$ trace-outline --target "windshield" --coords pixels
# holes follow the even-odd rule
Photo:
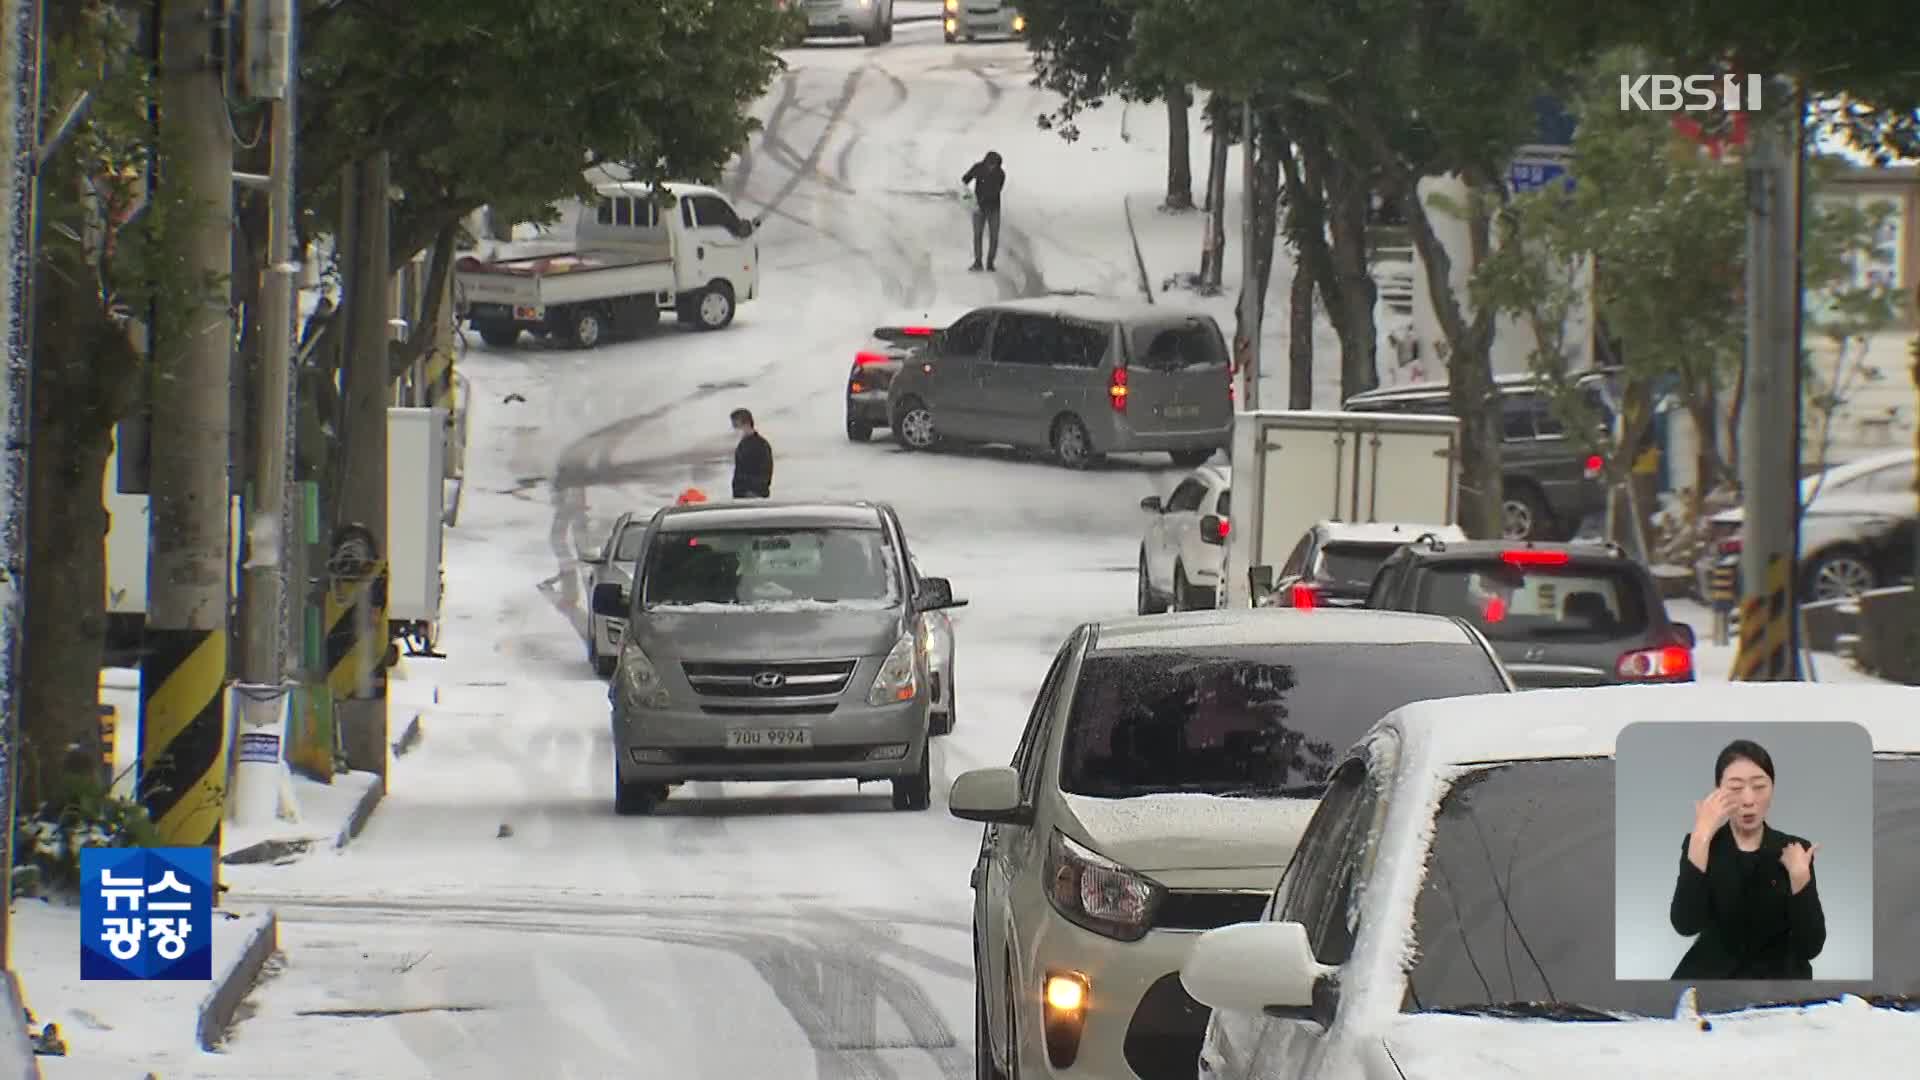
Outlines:
[[[1320,574],[1325,579],[1347,585],[1362,587],[1368,586],[1385,559],[1399,548],[1402,544],[1350,543],[1330,543],[1322,550],[1320,558]]]
[[[1456,781],[1441,803],[1425,880],[1415,906],[1414,956],[1403,1011],[1469,1010],[1491,1004],[1555,1001],[1628,1016],[1672,1017],[1684,983],[1615,980],[1614,974],[1614,770],[1611,758],[1517,763],[1477,769]],[[1920,888],[1920,757],[1880,758],[1875,765],[1873,982],[1707,982],[1696,987],[1701,1011],[1728,1012],[1771,1003],[1828,999],[1845,991],[1863,996],[1920,994],[1920,907],[1910,902]]]
[[[1483,651],[1472,644],[1401,643],[1276,645],[1217,650],[1205,653],[1134,649],[1092,654],[1084,661],[1065,737],[1060,786],[1068,794],[1113,798],[1177,792],[1318,797],[1336,758],[1382,716],[1412,701],[1505,691],[1499,672]]]
[[[1512,565],[1490,559],[1485,562],[1443,562],[1432,565],[1421,575],[1416,603],[1417,611],[1459,616],[1469,620],[1492,641],[1551,640],[1603,641],[1640,635],[1646,631],[1651,617],[1637,580],[1626,568],[1601,565]]]
[[[646,560],[642,597],[646,608],[703,605],[759,605],[801,602],[891,608],[899,600],[891,552],[880,529],[831,528],[787,529],[660,533]]]
[[[614,561],[621,563],[633,562],[639,558],[646,535],[645,524],[635,523],[627,526],[622,532],[615,551]]]

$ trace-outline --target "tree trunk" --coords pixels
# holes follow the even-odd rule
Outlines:
[[[1269,115],[1262,118],[1256,138],[1243,138],[1243,152],[1255,153],[1255,179],[1253,187],[1252,257],[1253,271],[1250,280],[1242,280],[1236,316],[1236,367],[1251,384],[1257,386],[1262,373],[1254,351],[1260,341],[1265,302],[1269,289],[1278,216],[1280,157],[1287,142],[1286,135]],[[1257,400],[1257,395],[1251,395],[1241,403],[1249,406]]]
[[[1375,321],[1377,290],[1370,267],[1366,229],[1372,190],[1365,177],[1333,157],[1333,169],[1324,188],[1329,201],[1330,260],[1339,283],[1338,308],[1329,312],[1341,343],[1341,401],[1379,386],[1377,354],[1378,333]]]
[[[1217,292],[1222,286],[1224,264],[1227,248],[1226,223],[1226,188],[1234,122],[1229,100],[1218,93],[1211,95],[1207,111],[1211,119],[1211,133],[1206,201],[1207,221],[1204,233],[1202,262],[1200,276],[1202,289]]]
[[[1290,292],[1289,383],[1289,409],[1304,410],[1313,408],[1314,358],[1313,325],[1314,303],[1314,289],[1312,276],[1296,267],[1292,278]]]
[[[1175,83],[1167,87],[1165,98],[1168,115],[1168,166],[1165,208],[1172,210],[1189,210],[1193,208],[1191,163],[1190,158],[1190,112],[1193,100],[1189,90],[1184,84]]]

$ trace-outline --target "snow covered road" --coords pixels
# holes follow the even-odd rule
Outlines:
[[[458,529],[449,532],[445,661],[410,661],[410,694],[433,685],[421,747],[396,763],[391,793],[366,834],[343,854],[230,872],[237,900],[279,907],[286,967],[260,990],[212,1076],[896,1078],[973,1075],[969,875],[980,831],[945,814],[944,793],[957,771],[1007,760],[1053,650],[1078,622],[1131,612],[1140,496],[1165,489],[1171,468],[1162,455],[1075,474],[1009,454],[907,455],[885,440],[851,445],[842,431],[842,385],[851,355],[873,325],[904,309],[950,308],[1047,291],[1134,292],[1138,282],[1121,202],[1165,173],[1158,144],[1123,140],[1122,124],[1162,123],[1159,111],[1101,109],[1071,146],[1033,123],[1049,102],[1032,89],[1021,45],[943,46],[936,24],[912,24],[880,50],[826,44],[800,49],[759,109],[766,126],[728,180],[746,210],[763,214],[764,295],[721,334],[684,333],[669,320],[645,339],[586,352],[474,346],[460,364],[473,389],[468,487]],[[885,498],[899,509],[924,572],[952,578],[958,595],[957,730],[933,748],[935,807],[926,813],[893,812],[884,784],[687,785],[651,818],[614,817],[606,690],[586,665],[574,562],[623,510],[651,511],[688,485],[725,490],[732,447],[727,412],[752,408],[777,454],[776,496]],[[988,148],[1005,156],[1010,177],[999,274],[973,274],[958,176]]]

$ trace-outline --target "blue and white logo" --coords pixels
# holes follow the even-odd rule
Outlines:
[[[83,980],[210,980],[212,976],[211,938],[214,849],[210,847],[178,847],[170,848],[86,848],[81,851],[81,976]]]

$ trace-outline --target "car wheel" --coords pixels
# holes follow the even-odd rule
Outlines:
[[[598,654],[596,645],[592,659],[592,667],[597,676],[603,679],[607,679],[612,677],[617,667],[617,657],[605,656]]]
[[[1174,465],[1183,468],[1196,468],[1206,463],[1214,456],[1215,451],[1212,447],[1203,449],[1170,451],[1170,457]]]
[[[904,400],[893,418],[892,429],[899,444],[908,450],[921,451],[932,449],[939,440],[932,410],[918,397],[911,397]]]
[[[606,327],[604,316],[596,309],[590,307],[578,308],[571,313],[566,324],[567,330],[567,341],[577,349],[591,349],[598,345],[604,336]]]
[[[1161,603],[1152,591],[1144,549],[1139,556],[1137,568],[1136,611],[1140,616],[1163,613],[1167,607]]]
[[[614,807],[616,814],[623,816],[644,816],[652,813],[668,795],[668,785],[625,782],[619,777],[617,763],[615,769],[615,794]]]
[[[1190,587],[1182,564],[1176,562],[1174,569],[1172,585],[1173,601],[1170,609],[1177,612],[1196,610],[1190,602]]]
[[[698,328],[709,331],[723,329],[733,321],[736,309],[734,293],[730,285],[723,281],[717,281],[701,292],[693,306]]]
[[[520,336],[520,327],[514,323],[478,322],[475,327],[483,342],[491,347],[500,348],[510,347],[516,344]]]
[[[925,811],[931,806],[930,742],[924,744],[916,773],[894,778],[891,783],[893,809],[903,811]]]
[[[1067,415],[1056,421],[1052,435],[1052,448],[1057,461],[1066,468],[1077,470],[1086,469],[1097,460],[1090,435],[1082,421],[1075,416]]]
[[[1850,598],[1875,588],[1878,576],[1870,563],[1858,551],[1842,547],[1823,552],[1809,563],[1804,574],[1805,582],[1804,591],[1811,600],[1820,601]]]
[[[982,969],[978,961],[976,951],[975,1055],[975,1080],[1008,1080],[1007,1075],[994,1060],[988,1012],[988,1004],[980,974]]]
[[[1552,517],[1543,499],[1534,489],[1523,486],[1512,486],[1504,492],[1502,506],[1502,538],[1509,540],[1544,539],[1552,529]]]
[[[849,441],[860,443],[869,442],[874,432],[874,425],[860,420],[850,414],[846,418],[845,430]]]

